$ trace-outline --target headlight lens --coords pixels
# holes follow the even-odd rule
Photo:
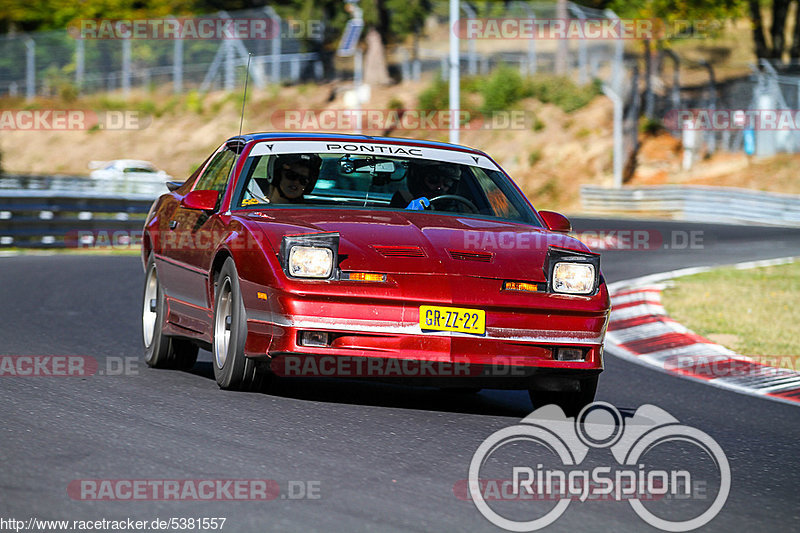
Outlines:
[[[333,267],[333,251],[328,248],[305,246],[293,246],[289,252],[288,269],[289,275],[293,277],[314,278],[330,278]]]
[[[570,262],[559,262],[554,265],[552,287],[555,292],[574,294],[588,294],[593,292],[595,288],[595,268],[594,264]]]

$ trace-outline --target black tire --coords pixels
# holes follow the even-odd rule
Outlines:
[[[233,260],[228,258],[221,269],[215,285],[215,296],[212,350],[212,362],[215,378],[220,388],[228,390],[252,390],[260,388],[262,382],[263,374],[257,362],[245,356],[244,349],[247,333],[246,314],[242,299],[237,271]]]
[[[560,406],[567,416],[577,416],[583,407],[593,402],[595,397],[598,383],[598,375],[580,380],[580,391],[543,391],[532,389],[528,390],[534,410],[546,405],[553,404]]]
[[[143,292],[142,313],[142,337],[145,361],[148,366],[159,368],[165,368],[187,370],[192,368],[196,361],[198,353],[198,347],[190,341],[169,336],[163,334],[163,328],[165,321],[165,300],[162,288],[158,278],[154,260],[152,254],[148,260]]]

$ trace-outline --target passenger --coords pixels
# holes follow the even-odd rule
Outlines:
[[[268,198],[269,202],[274,204],[303,203],[305,194],[311,193],[315,186],[319,175],[322,160],[317,154],[286,154],[276,156],[272,165],[270,175],[271,190]]]
[[[423,210],[430,206],[430,200],[439,196],[449,194],[453,186],[460,178],[460,170],[457,165],[437,163],[429,165],[415,165],[410,167],[406,180],[409,190],[399,190],[394,194],[390,204],[391,207],[403,208],[411,210]]]

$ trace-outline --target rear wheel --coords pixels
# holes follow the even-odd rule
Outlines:
[[[587,405],[593,402],[595,397],[598,381],[598,376],[594,376],[580,380],[578,391],[545,391],[530,389],[529,394],[534,409],[551,404],[556,404],[564,411],[567,416],[575,416]]]
[[[163,291],[159,281],[153,257],[151,256],[148,261],[143,293],[142,314],[142,337],[146,362],[149,366],[159,368],[189,369],[193,367],[197,359],[198,347],[188,340],[171,337],[163,334],[163,326],[165,322],[165,301]]]
[[[215,288],[214,324],[212,350],[213,367],[216,380],[220,388],[234,390],[250,390],[261,386],[262,374],[256,362],[246,357],[244,351],[247,332],[246,315],[241,295],[237,271],[233,259],[227,258],[220,272]]]

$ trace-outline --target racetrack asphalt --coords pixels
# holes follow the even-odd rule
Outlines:
[[[489,390],[474,395],[370,382],[285,380],[266,392],[246,393],[219,391],[211,373],[209,353],[204,351],[192,372],[147,369],[141,357],[140,303],[143,274],[139,258],[129,256],[21,255],[0,258],[0,355],[82,355],[95,357],[103,374],[86,377],[0,377],[0,461],[0,518],[89,520],[131,518],[149,521],[174,517],[226,517],[225,531],[498,531],[471,504],[454,496],[454,484],[466,478],[471,456],[486,437],[526,416],[532,409],[526,392]],[[596,397],[629,414],[642,404],[656,404],[684,423],[706,432],[718,442],[731,462],[732,491],[722,511],[703,531],[794,529],[800,520],[797,492],[800,485],[800,462],[796,461],[800,430],[800,408],[710,387],[607,356]],[[608,282],[679,268],[800,255],[800,230],[671,222],[575,218],[573,222],[578,231],[636,230],[659,236],[668,248],[603,251],[602,268]],[[320,499],[277,499],[268,502],[80,501],[66,491],[71,481],[85,479],[275,479],[285,495],[288,481],[318,481]],[[547,531],[653,531],[623,502],[575,502]],[[674,234],[680,246],[690,231],[696,232],[695,247],[670,248]],[[120,375],[107,375],[121,362],[129,367]],[[586,463],[591,466],[609,464],[600,457]]]

